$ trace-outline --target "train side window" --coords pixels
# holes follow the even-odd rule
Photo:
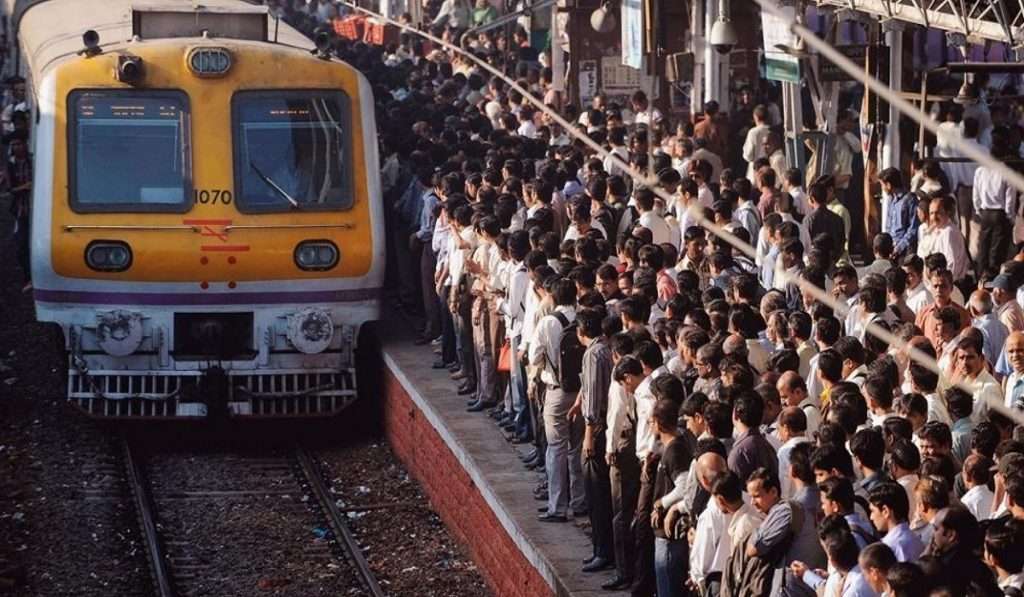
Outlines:
[[[235,94],[232,104],[234,137],[235,186],[238,209],[245,213],[271,212],[295,210],[301,211],[344,210],[353,206],[350,102],[348,96],[338,90],[318,90],[296,91],[246,91]]]
[[[77,90],[70,94],[68,102],[68,174],[70,206],[75,212],[185,212],[191,207],[191,153],[189,147],[189,105],[187,96],[181,91],[115,90]]]

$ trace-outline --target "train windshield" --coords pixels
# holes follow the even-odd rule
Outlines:
[[[348,98],[344,94],[334,91],[275,92],[261,91],[237,93],[233,102],[236,191],[239,210],[248,212],[263,211],[344,209],[352,206],[350,142]]]
[[[71,94],[69,110],[70,161],[69,176],[71,206],[77,211],[185,211],[190,193],[190,158],[188,154],[188,104],[186,95],[180,92],[116,91],[77,91]]]

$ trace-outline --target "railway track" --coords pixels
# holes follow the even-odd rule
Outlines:
[[[258,454],[201,454],[147,453],[129,440],[123,440],[124,465],[152,575],[155,594],[161,597],[183,597],[208,594],[246,595],[270,588],[283,595],[341,594],[383,597],[384,593],[310,453],[303,448]]]

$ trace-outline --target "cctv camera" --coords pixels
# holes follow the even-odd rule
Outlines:
[[[738,42],[737,34],[730,20],[718,18],[710,31],[709,42],[716,51],[721,54],[728,54]]]

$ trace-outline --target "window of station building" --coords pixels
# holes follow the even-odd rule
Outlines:
[[[189,148],[189,106],[187,97],[183,92],[119,90],[101,91],[73,91],[69,98],[68,144],[69,148],[69,194],[72,209],[77,212],[184,212],[191,206],[191,158]]]
[[[235,177],[238,208],[243,212],[343,210],[353,205],[350,113],[348,96],[338,91],[254,91],[235,94],[233,105]]]

